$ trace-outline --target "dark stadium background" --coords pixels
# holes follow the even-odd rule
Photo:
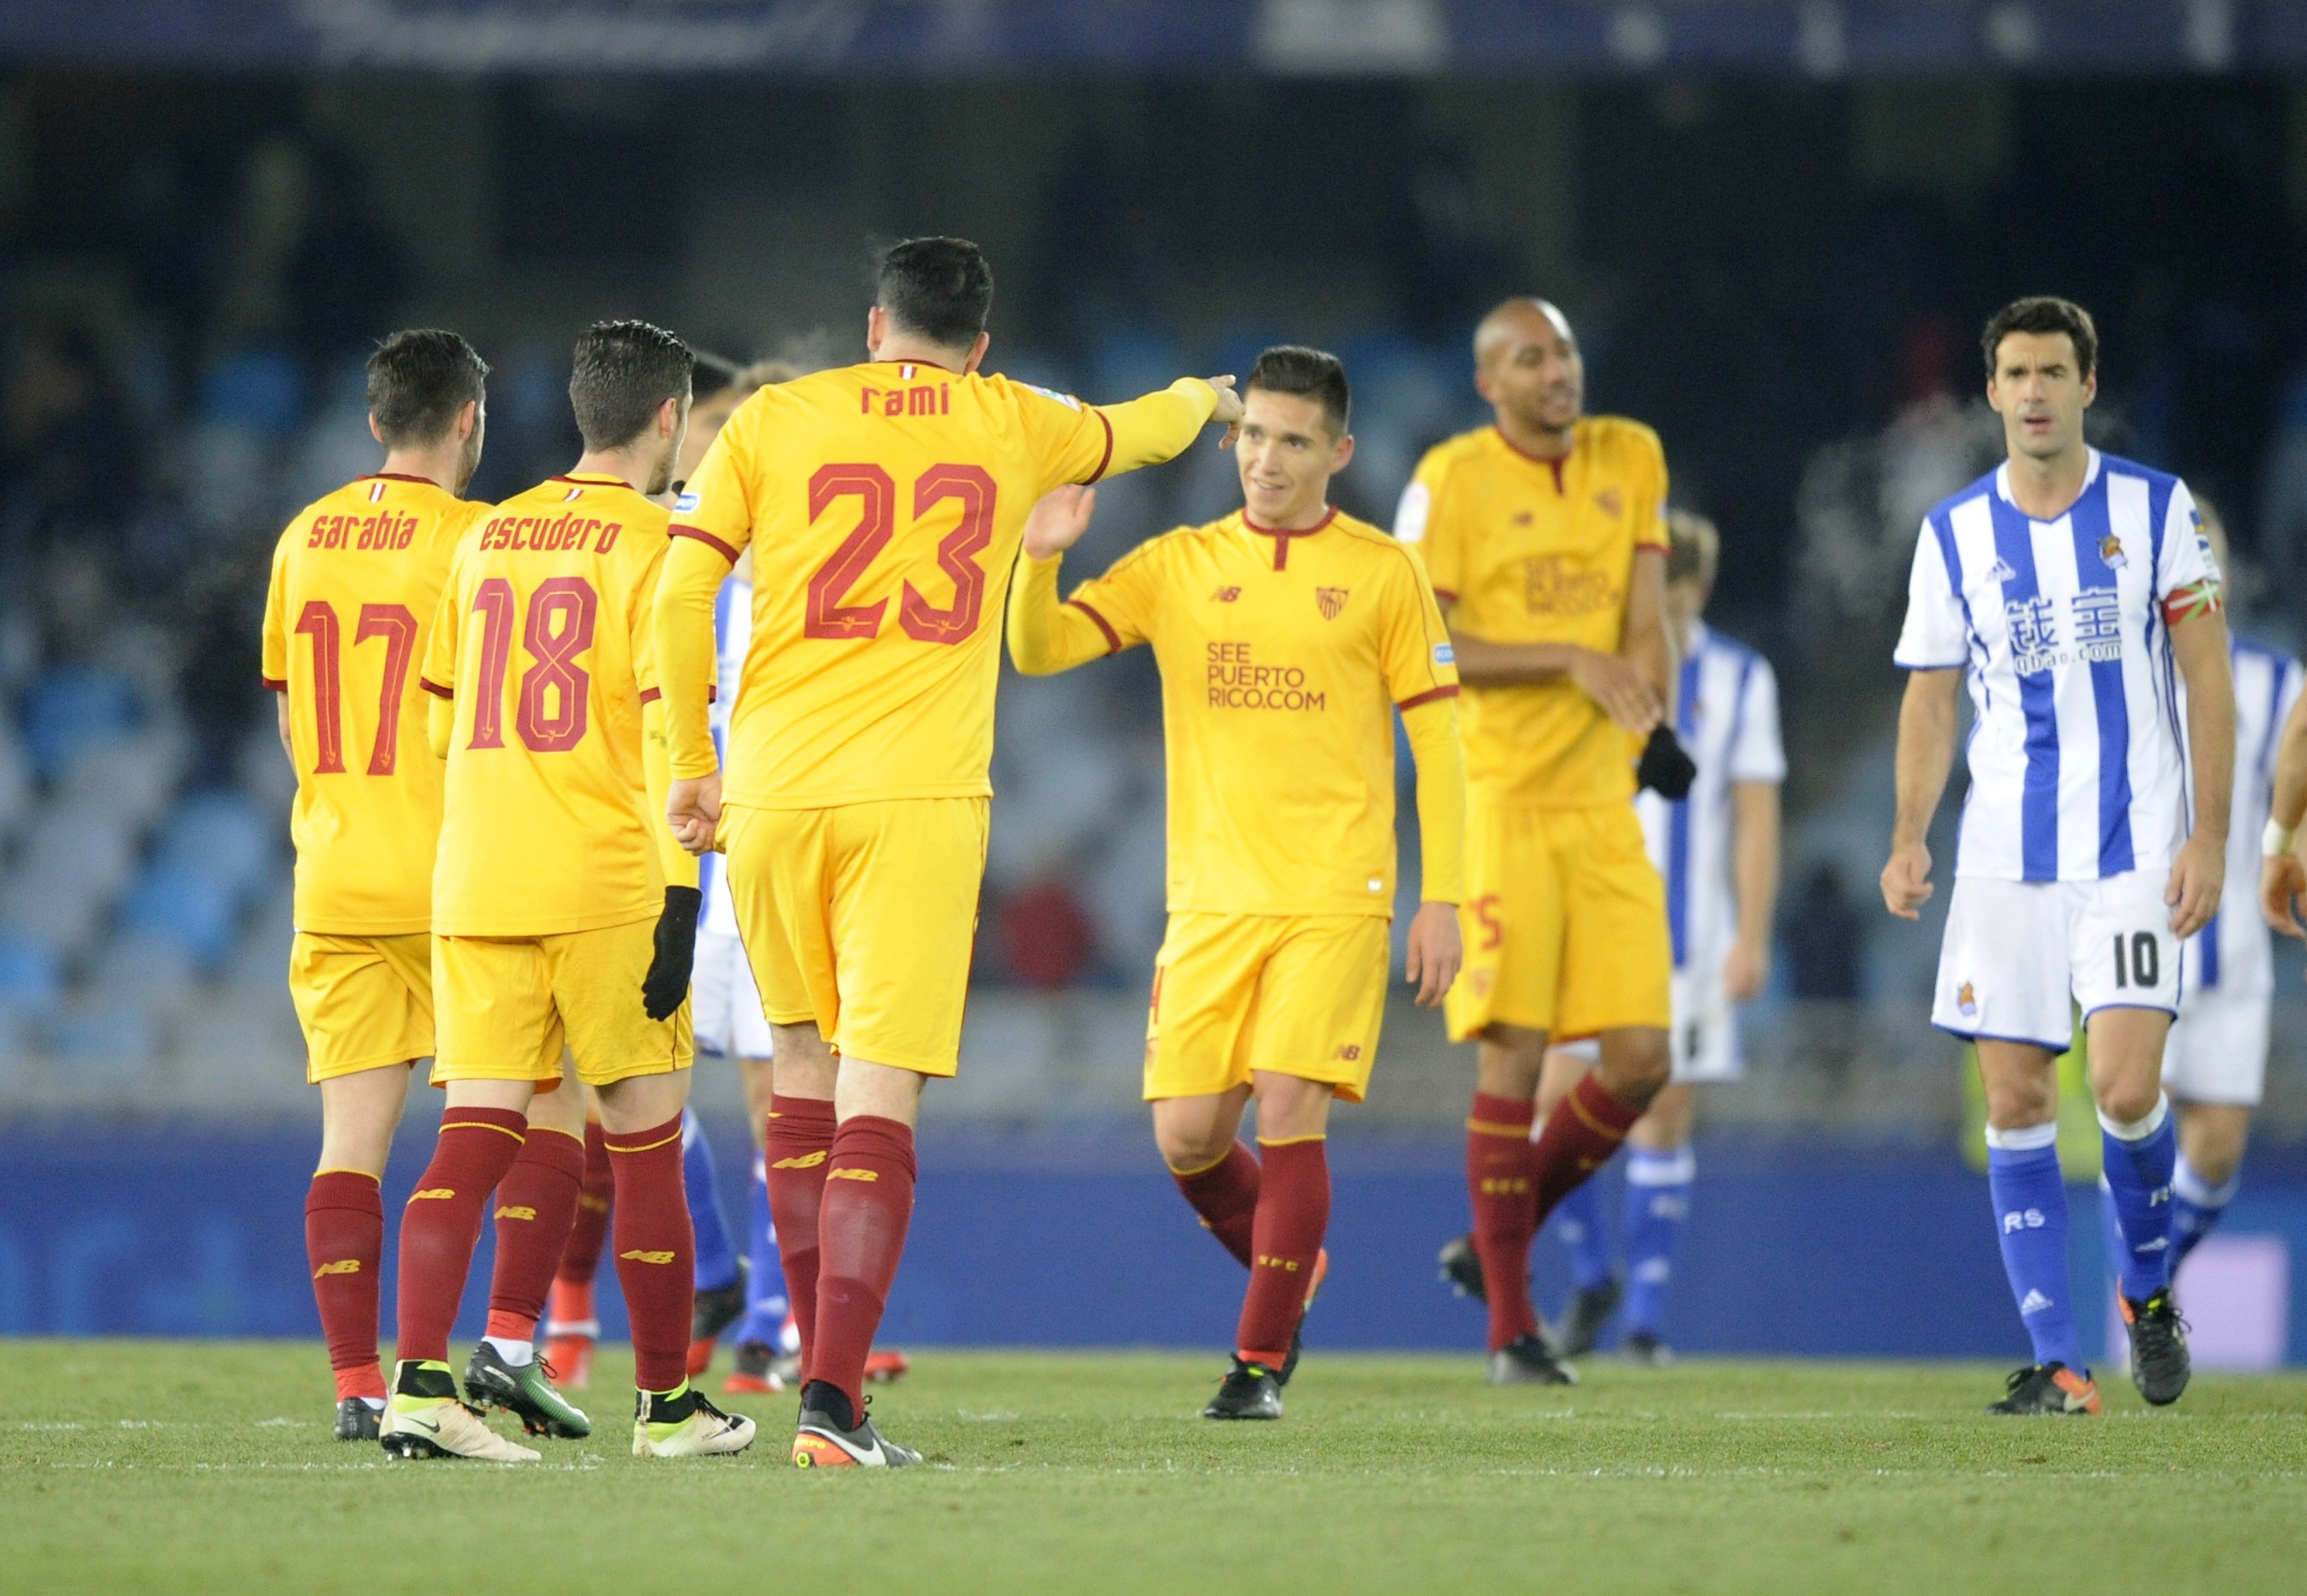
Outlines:
[[[1777,663],[1793,768],[1778,972],[1749,1020],[1749,1080],[1705,1098],[1700,1192],[1673,1328],[1688,1349],[2009,1355],[2023,1345],[1987,1240],[1959,1052],[1923,1024],[1936,927],[1895,928],[1872,891],[1887,825],[1893,635],[1917,515],[1996,452],[1976,397],[1982,315],[2024,291],[2080,298],[2105,334],[2102,441],[2186,476],[2226,513],[2249,629],[2297,645],[2307,510],[2307,21],[2277,0],[1598,4],[1410,0],[1083,4],[287,0],[33,2],[0,14],[0,1332],[313,1333],[296,1227],[317,1118],[285,991],[287,777],[256,679],[256,627],[270,545],[289,511],[375,459],[360,416],[358,363],[377,334],[412,322],[460,329],[495,365],[479,496],[506,494],[574,459],[562,387],[573,333],[596,315],[648,315],[722,353],[843,361],[859,349],[872,249],[910,233],[957,231],[988,247],[999,278],[992,366],[1108,400],[1292,339],[1338,349],[1356,380],[1361,452],[1340,489],[1348,508],[1383,521],[1420,449],[1482,416],[1468,384],[1467,329],[1501,295],[1540,291],[1567,308],[1588,351],[1591,403],[1659,427],[1681,502],[1719,519],[1727,547],[1715,619]],[[993,852],[964,1078],[928,1109],[922,1214],[890,1325],[907,1342],[1219,1343],[1226,1268],[1176,1208],[1134,1103],[1143,979],[1160,922],[1160,757],[1154,680],[1143,657],[1060,682],[1006,684]],[[1463,1222],[1455,1140],[1470,1071],[1428,1014],[1394,1013],[1371,1104],[1342,1117],[1331,1344],[1476,1345],[1479,1320],[1431,1283],[1431,1248]],[[2219,1263],[2191,1300],[2204,1361],[2307,1358],[2307,1005],[2288,959],[2267,1109]],[[1086,563],[1231,503],[1231,463],[1209,447],[1107,491]],[[698,1070],[734,1198],[743,1137],[731,1068]],[[1127,1240],[1095,1251],[1049,1214],[1105,1212]],[[423,1093],[395,1169],[404,1190],[430,1134]],[[2098,1267],[2096,1230],[2076,1224],[2078,1268]]]

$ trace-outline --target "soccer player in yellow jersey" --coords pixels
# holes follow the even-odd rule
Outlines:
[[[1451,1036],[1478,1041],[1478,1083],[1468,1137],[1468,1183],[1488,1311],[1491,1381],[1571,1383],[1543,1343],[1526,1283],[1531,1239],[1554,1204],[1605,1163],[1668,1077],[1669,949],[1662,881],[1649,860],[1633,803],[1639,750],[1647,783],[1679,798],[1694,771],[1670,732],[1672,648],[1664,622],[1667,471],[1655,433],[1628,419],[1583,416],[1583,364],[1569,323],[1553,305],[1523,298],[1497,306],[1474,336],[1477,389],[1494,409],[1496,425],[1443,442],[1424,457],[1401,502],[1395,536],[1421,548],[1457,652],[1468,786],[1464,972],[1446,1005]],[[1535,1144],[1530,1138],[1548,1039],[1599,1038],[1599,1065],[1556,1103]]]
[[[448,1091],[440,1141],[404,1216],[400,1242],[399,1364],[381,1440],[395,1454],[535,1459],[535,1452],[502,1441],[459,1404],[444,1355],[485,1203],[523,1146],[534,1108],[582,1120],[537,1094],[560,1085],[564,1042],[581,1082],[596,1089],[616,1187],[614,1251],[632,1325],[637,1380],[635,1455],[686,1455],[741,1450],[751,1441],[751,1421],[722,1414],[689,1387],[684,1370],[691,1304],[690,1231],[681,1176],[681,1126],[692,1049],[686,1003],[697,869],[663,825],[665,751],[652,665],[651,603],[666,548],[666,511],[646,496],[665,487],[688,417],[691,355],[679,338],[642,322],[596,323],[578,342],[570,393],[586,450],[573,470],[501,503],[460,545],[425,659],[422,686],[438,698],[427,729],[448,762],[432,925],[439,1039],[434,1077]],[[567,1226],[543,1264],[548,1282]]]
[[[383,1216],[379,1186],[407,1095],[408,1066],[434,1051],[429,944],[433,860],[441,816],[442,768],[425,745],[424,701],[415,672],[456,545],[484,506],[459,498],[478,463],[484,441],[485,362],[456,333],[424,329],[393,334],[366,365],[370,429],[387,451],[381,469],[329,494],[295,516],[276,546],[262,632],[263,685],[276,693],[281,737],[298,776],[291,829],[297,854],[290,988],[308,1045],[308,1077],[321,1088],[323,1144],[304,1211],[309,1266],[338,1389],[337,1437],[375,1438],[387,1390],[376,1358]]]
[[[1009,614],[1010,646],[1022,672],[1047,674],[1147,642],[1162,671],[1169,771],[1169,930],[1154,973],[1144,1083],[1159,1147],[1181,1191],[1209,1229],[1249,1271],[1231,1368],[1204,1416],[1219,1420],[1278,1420],[1299,1348],[1299,1324],[1323,1273],[1331,1191],[1324,1146],[1332,1100],[1360,1101],[1371,1074],[1383,1015],[1395,871],[1394,719],[1399,709],[1416,759],[1424,878],[1405,962],[1420,1003],[1439,1004],[1457,974],[1463,794],[1451,643],[1417,557],[1402,545],[1327,504],[1328,483],[1352,456],[1348,378],[1334,356],[1286,346],[1264,351],[1248,376],[1237,444],[1245,509],[1218,521],[1153,538],[1059,604],[1059,561],[1087,528],[1093,492],[1060,488],[1029,520]],[[1258,1156],[1236,1139],[1241,1116],[1256,1098]]]
[[[984,857],[1001,609],[1027,512],[1050,489],[1171,459],[1210,421],[1239,417],[1230,380],[1188,379],[1128,404],[1093,408],[981,372],[993,279],[982,252],[960,239],[920,238],[885,254],[867,327],[868,361],[759,390],[725,425],[673,512],[673,545],[657,599],[657,649],[673,747],[672,824],[686,847],[724,846],[736,917],[774,1034],[774,1108],[766,1131],[769,1197],[805,1360],[796,1464],[887,1466],[919,1461],[867,1420],[859,1388],[913,1203],[913,1123],[924,1079],[954,1074]],[[752,632],[729,727],[725,787],[708,725],[715,593],[748,547],[755,562]]]

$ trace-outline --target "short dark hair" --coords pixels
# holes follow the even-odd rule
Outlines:
[[[690,382],[691,403],[700,403],[724,392],[738,384],[742,368],[733,360],[702,350],[694,350]]]
[[[465,403],[482,400],[489,366],[466,339],[452,331],[431,329],[399,330],[382,340],[366,363],[366,400],[382,438],[388,447],[430,443],[447,433]]]
[[[2078,356],[2079,376],[2087,380],[2096,372],[2097,339],[2093,318],[2082,306],[2062,297],[2039,295],[2013,300],[1988,320],[1982,336],[1982,348],[1989,380],[1994,376],[2001,342],[2010,334],[2067,334]]]
[[[1343,437],[1349,430],[1351,416],[1351,389],[1342,361],[1326,351],[1299,346],[1276,346],[1265,350],[1256,358],[1244,386],[1245,392],[1256,390],[1308,397],[1318,400],[1336,436]]]
[[[638,319],[596,322],[585,331],[576,345],[569,392],[578,425],[588,450],[622,447],[638,438],[666,399],[688,395],[695,357],[689,347],[673,333]]]
[[[973,243],[957,238],[939,236],[909,239],[890,248],[882,257],[877,278],[876,304],[900,327],[942,348],[959,348],[969,347],[985,329],[993,294],[993,276],[983,253]]]

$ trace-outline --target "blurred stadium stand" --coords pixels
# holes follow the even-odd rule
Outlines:
[[[2287,574],[2307,555],[2307,353],[2300,254],[2307,219],[2307,77],[2301,8],[2245,0],[1501,5],[1466,0],[641,5],[407,0],[205,5],[84,1],[9,7],[0,35],[0,1115],[86,1107],[312,1111],[287,993],[288,777],[255,676],[255,630],[270,543],[294,507],[373,465],[358,368],[369,339],[407,322],[459,326],[495,362],[480,496],[505,494],[573,458],[562,364],[574,329],[598,313],[648,314],[714,348],[823,363],[852,355],[874,243],[936,227],[978,236],[999,272],[995,366],[1109,399],[1296,338],[1337,348],[1357,380],[1359,451],[1341,497],[1381,522],[1421,449],[1483,416],[1468,385],[1465,329],[1497,296],[1539,288],[1566,304],[1586,339],[1593,403],[1659,425],[1683,502],[1716,516],[1729,540],[1717,618],[1778,661],[1794,762],[1781,957],[1751,1025],[1753,1077],[1705,1103],[1714,1127],[1941,1141],[1964,1122],[1954,1051],[1920,1023],[1936,934],[1893,925],[1874,908],[1897,681],[1887,662],[1918,511],[1993,456],[1995,434],[1976,401],[1971,328],[2011,292],[2054,286],[2095,306],[2108,340],[2105,440],[2186,475],[2221,504],[2251,566]],[[1144,655],[1065,678],[1005,683],[992,845],[965,1074],[934,1111],[1001,1124],[1070,1124],[1134,1113],[1142,986],[1160,932],[1162,784],[1156,678]],[[1176,467],[1110,483],[1078,570],[1235,502],[1231,459],[1205,446]],[[1366,1123],[1441,1129],[1461,1114],[1465,1074],[1428,1014],[1396,1012]],[[2294,962],[2264,1136],[2307,1138],[2307,1028]],[[2297,639],[2297,584],[2262,579],[2246,605],[2261,633]],[[728,1071],[704,1070],[708,1103],[734,1111]]]

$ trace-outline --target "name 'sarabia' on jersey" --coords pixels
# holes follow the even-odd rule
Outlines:
[[[1699,622],[1680,665],[1677,699],[1677,734],[1698,768],[1688,797],[1673,803],[1645,789],[1635,799],[1649,852],[1667,887],[1668,914],[1674,968],[1717,977],[1736,937],[1737,916],[1732,868],[1731,788],[1741,782],[1782,783],[1786,774],[1774,672],[1762,655]]]
[[[2167,613],[2174,601],[2219,579],[2188,489],[2177,477],[2092,450],[2080,497],[2057,519],[2036,522],[2011,502],[2007,463],[1933,509],[1920,530],[1896,662],[1908,669],[1968,668],[1967,684],[1978,716],[1967,754],[1972,789],[1963,811],[1955,873],[2009,880],[2093,880],[2169,865],[2189,828],[2187,787]]]

